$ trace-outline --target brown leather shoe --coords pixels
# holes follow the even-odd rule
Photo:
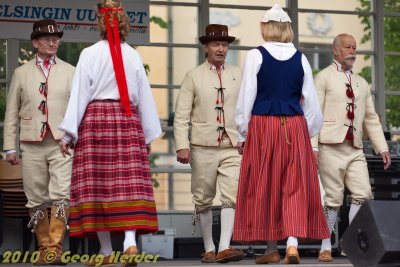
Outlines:
[[[333,256],[332,258],[331,251],[329,250],[323,250],[325,251],[320,252],[319,257],[319,261],[324,262],[329,262],[333,261]]]
[[[280,260],[280,256],[278,252],[273,252],[273,253],[266,255],[261,255],[256,257],[255,263],[258,264],[278,263]]]
[[[210,251],[208,252],[202,253],[202,257],[201,262],[204,263],[215,263],[216,261],[216,255],[214,251]]]
[[[287,250],[286,249],[286,254],[284,263],[287,264],[299,264],[300,262],[300,260],[297,248],[294,246],[289,246]]]
[[[240,250],[232,248],[229,248],[217,253],[216,262],[221,263],[233,262],[242,260],[245,256],[244,252]]]
[[[129,256],[132,255],[136,255],[138,254],[138,250],[136,246],[130,246],[124,253],[124,254]],[[129,258],[130,261],[125,261],[127,262],[121,263],[121,265],[122,267],[131,266],[137,266],[137,262],[135,261],[135,257]]]

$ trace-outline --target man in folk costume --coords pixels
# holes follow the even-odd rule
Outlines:
[[[296,49],[292,43],[293,35],[290,16],[276,3],[260,20],[261,34],[266,43],[249,51],[246,58],[235,117],[239,133],[238,151],[243,154],[237,198],[237,206],[233,236],[233,240],[247,243],[266,242],[267,248],[263,255],[256,259],[257,264],[275,263],[280,261],[277,245],[277,240],[287,239],[287,247],[284,262],[288,264],[300,264],[300,258],[298,252],[298,238],[325,239],[329,234],[322,208],[316,164],[309,138],[317,134],[322,124],[322,114],[320,110],[314,86],[311,67],[305,55]]]
[[[349,222],[351,222],[365,200],[373,199],[370,185],[367,164],[363,150],[362,138],[365,133],[371,141],[376,153],[382,157],[385,171],[390,165],[391,160],[378,115],[375,111],[369,85],[365,79],[358,75],[353,73],[352,68],[356,58],[356,42],[353,36],[346,34],[340,34],[334,39],[333,46],[334,59],[332,64],[318,73],[314,79],[319,101],[324,117],[323,125],[320,134],[312,138],[312,145],[318,164],[321,182],[325,191],[324,204],[326,219],[331,232],[336,222],[338,211],[343,202],[343,194],[345,185],[351,193],[352,200],[349,215]],[[319,261],[332,261],[330,237],[322,241]]]
[[[193,216],[194,228],[198,222],[202,232],[205,249],[202,259],[203,263],[238,261],[245,257],[243,252],[229,247],[233,229],[237,188],[241,158],[235,147],[237,140],[237,133],[234,120],[234,113],[240,85],[241,77],[240,68],[224,63],[229,44],[236,38],[228,35],[228,29],[227,25],[211,24],[206,27],[206,35],[198,38],[203,45],[206,56],[205,62],[188,72],[183,80],[176,104],[174,124],[174,131],[178,161],[184,164],[190,163],[192,168],[191,188],[195,210]],[[215,247],[212,236],[212,217],[211,208],[216,192],[216,183],[220,188],[222,205],[221,216],[221,233],[218,254],[215,253]],[[189,128],[191,124],[191,135],[189,138]]]
[[[59,151],[58,142],[62,137],[64,133],[57,129],[63,118],[69,100],[71,83],[74,72],[74,67],[59,59],[56,55],[63,32],[59,30],[55,20],[46,19],[34,22],[31,37],[32,44],[37,50],[35,57],[27,63],[17,68],[14,73],[7,98],[7,106],[4,124],[4,146],[7,161],[14,165],[19,164],[19,157],[16,152],[18,142],[23,157],[23,164],[22,168],[24,189],[28,202],[26,206],[30,209],[31,220],[28,225],[36,234],[38,240],[40,255],[37,264],[45,264],[44,257],[45,253],[50,251],[56,253],[55,263],[59,263],[62,251],[62,243],[67,225],[69,209],[71,165],[72,161],[71,156],[64,158]],[[51,213],[49,222],[47,206],[51,204]],[[19,129],[19,142],[16,141]]]

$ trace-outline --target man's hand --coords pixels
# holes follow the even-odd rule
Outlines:
[[[186,164],[191,163],[191,159],[190,150],[188,149],[181,149],[177,151],[177,161],[181,163]]]
[[[19,159],[16,152],[14,153],[12,153],[6,154],[6,160],[12,165],[18,165],[20,160]]]
[[[71,144],[68,143],[68,144],[63,141],[59,141],[60,151],[65,159],[66,155],[72,156],[71,155],[71,153],[69,151],[70,148],[72,148]]]
[[[237,142],[236,148],[237,148],[239,155],[242,155],[243,154],[244,146],[245,142]]]
[[[384,163],[384,170],[386,170],[390,167],[391,163],[391,159],[390,155],[388,151],[383,151],[385,152],[381,152],[380,154]]]
[[[319,153],[321,152],[317,151],[313,151],[314,156],[316,161],[317,166],[319,162]]]

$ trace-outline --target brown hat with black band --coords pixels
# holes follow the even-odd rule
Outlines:
[[[33,25],[33,31],[30,36],[31,40],[35,39],[42,35],[57,35],[60,39],[63,35],[63,31],[59,31],[57,23],[54,20],[50,19],[45,19],[35,22]]]
[[[229,36],[228,32],[228,28],[226,25],[214,24],[208,24],[205,30],[207,35],[199,37],[199,41],[203,44],[204,44],[210,41],[226,41],[229,43],[233,42],[236,38],[232,36]]]

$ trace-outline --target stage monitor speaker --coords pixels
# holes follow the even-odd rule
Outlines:
[[[400,266],[400,201],[377,201],[371,200],[364,203],[343,235],[341,239],[341,246],[344,252],[347,254],[350,261],[354,266]]]

